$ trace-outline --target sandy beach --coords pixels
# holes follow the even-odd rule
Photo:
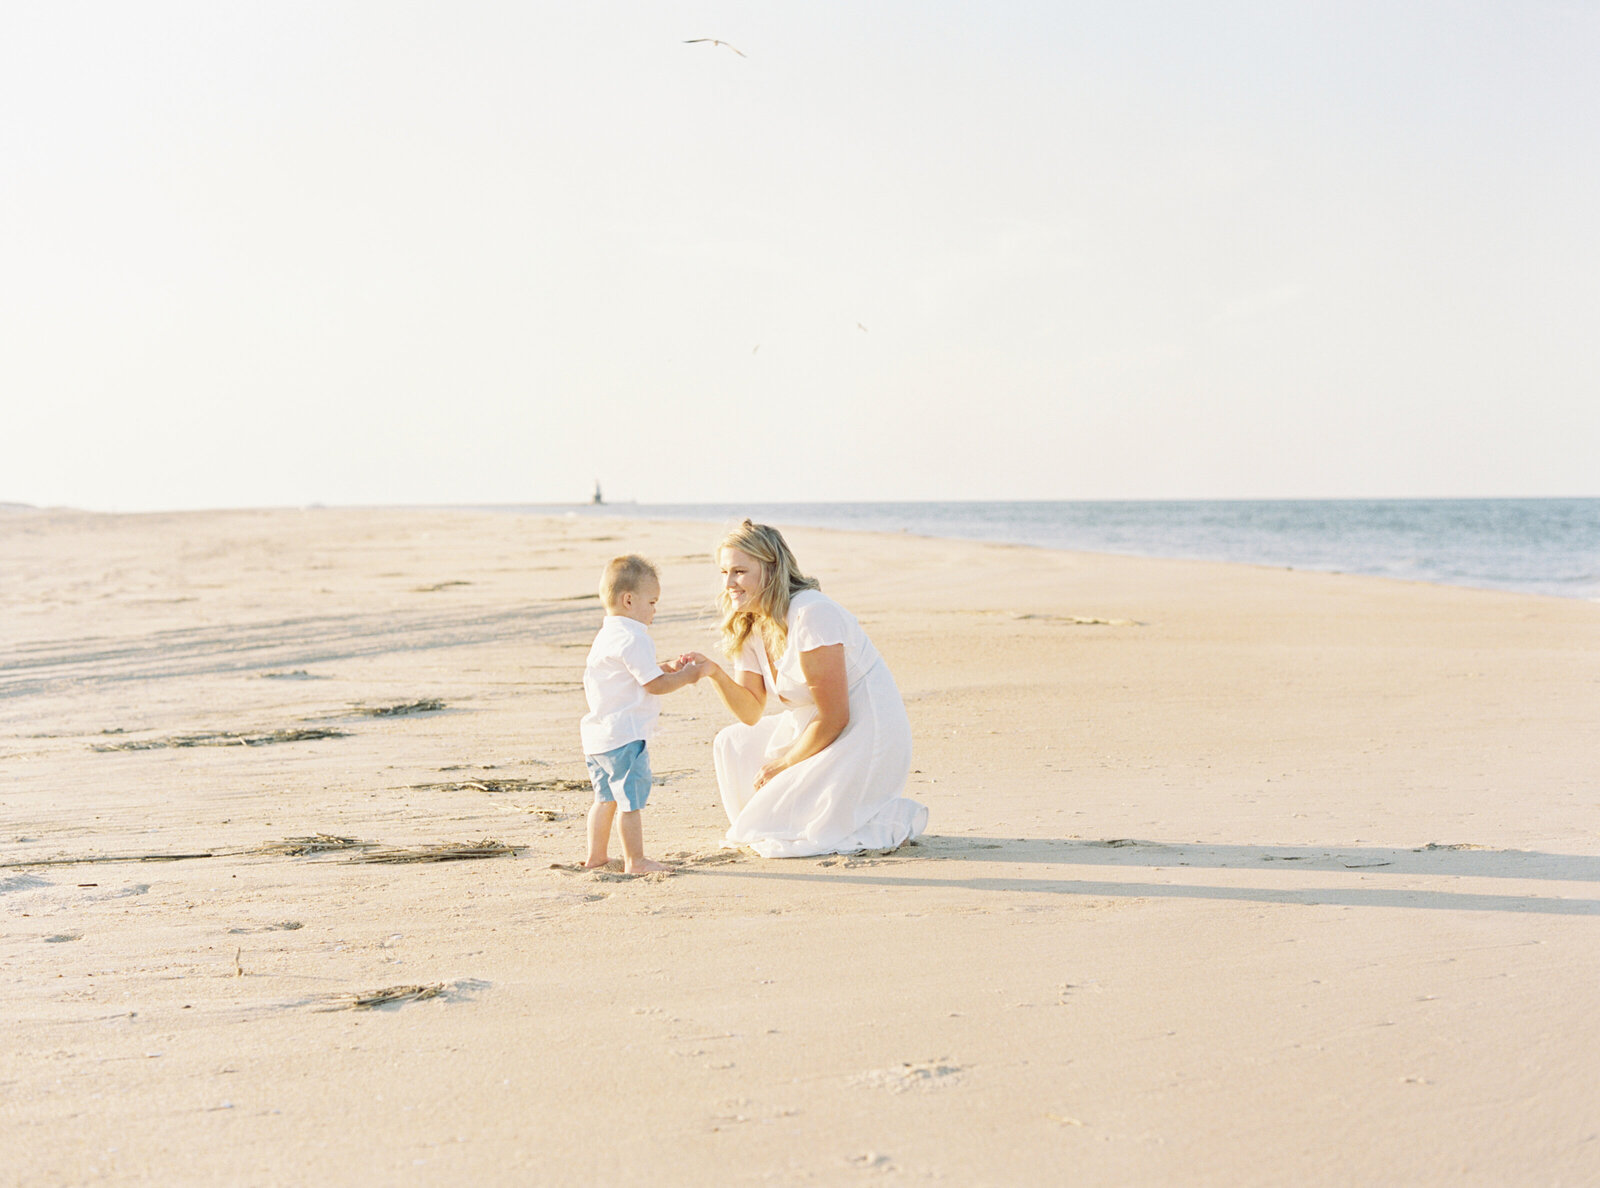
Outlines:
[[[660,565],[659,654],[712,648],[715,526],[434,511],[319,509],[123,516],[21,510],[0,512],[0,1183],[317,1184],[1595,1184],[1600,1164],[1600,604],[1332,575],[802,529],[787,533],[804,567],[863,621],[905,693],[917,744],[909,793],[931,809],[928,836],[893,853],[776,861],[725,849],[709,741],[727,718],[709,687],[665,699],[645,831],[651,855],[680,864],[670,877],[575,871],[589,796],[577,735],[583,658],[599,618],[595,579],[612,554],[638,550]],[[509,851],[462,858],[447,847],[489,842]],[[365,1006],[362,997],[409,986],[422,994]]]

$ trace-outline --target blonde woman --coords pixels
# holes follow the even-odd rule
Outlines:
[[[720,697],[739,722],[718,733],[714,747],[716,774],[730,825],[727,842],[750,846],[765,857],[792,857],[893,848],[922,834],[927,822],[927,808],[903,796],[911,755],[911,728],[894,678],[853,615],[821,593],[818,581],[802,574],[786,541],[776,529],[746,520],[724,538],[716,554],[721,574],[722,645],[732,671],[697,653],[685,659],[703,663]]]

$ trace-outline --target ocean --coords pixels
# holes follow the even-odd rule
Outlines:
[[[918,534],[933,537],[1003,542],[1079,551],[1234,562],[1357,574],[1600,601],[1600,498],[1545,498],[1537,499],[1473,499],[817,503],[530,506],[498,510],[723,522],[749,517],[772,524]]]

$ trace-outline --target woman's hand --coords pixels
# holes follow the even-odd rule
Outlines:
[[[766,764],[761,770],[754,783],[754,788],[758,790],[775,777],[790,766],[789,762],[780,759]]]
[[[850,723],[847,671],[843,644],[833,644],[802,652],[800,658],[802,673],[815,704],[816,711],[793,745],[785,755],[763,767],[754,784],[757,791],[781,772],[816,755],[831,745]]]

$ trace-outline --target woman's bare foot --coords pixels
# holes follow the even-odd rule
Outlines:
[[[639,874],[661,872],[669,872],[676,869],[668,865],[645,858],[635,860],[628,860],[624,867],[624,874]]]

